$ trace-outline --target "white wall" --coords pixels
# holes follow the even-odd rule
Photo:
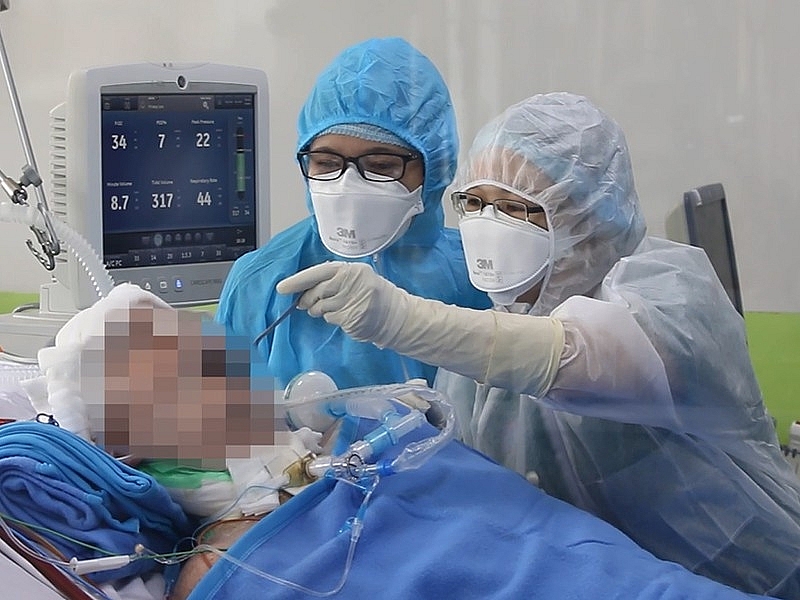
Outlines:
[[[537,92],[564,90],[585,94],[617,119],[628,135],[640,197],[652,234],[663,235],[666,215],[680,203],[684,189],[720,180],[727,189],[746,310],[800,311],[800,234],[800,195],[795,178],[800,169],[800,85],[795,57],[800,53],[800,4],[795,0],[354,0],[47,0],[11,0],[11,9],[0,14],[0,23],[41,172],[48,172],[48,110],[63,100],[70,71],[91,65],[146,61],[208,61],[258,67],[267,72],[271,88],[271,209],[273,233],[306,215],[301,181],[293,159],[296,115],[318,71],[346,46],[372,36],[401,35],[418,47],[438,65],[451,88],[464,147],[482,124],[511,103]],[[18,225],[0,223],[0,290],[33,292],[48,276],[23,245],[28,232]],[[17,178],[24,161],[7,95],[0,92],[0,169]]]

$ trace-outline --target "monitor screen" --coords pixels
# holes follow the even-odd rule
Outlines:
[[[266,76],[257,69],[211,64],[140,64],[92,68],[71,75],[67,102],[53,110],[54,128],[65,130],[63,153],[56,152],[54,204],[62,207],[66,221],[92,245],[116,282],[129,281],[155,293],[174,306],[216,302],[231,264],[240,256],[266,242],[269,230],[268,173],[268,118]],[[55,277],[69,290],[77,310],[90,305],[96,298],[77,264],[70,265]],[[59,172],[65,173],[64,182],[57,181]]]
[[[112,269],[127,269],[131,267],[229,261],[256,247],[255,165],[254,142],[254,94],[187,94],[135,95],[106,93],[101,96],[102,118],[103,260]],[[183,283],[177,271],[167,285],[180,287]],[[157,284],[146,279],[141,284]]]
[[[684,194],[684,209],[689,243],[704,249],[731,301],[739,313],[743,315],[743,309],[732,236],[724,189],[721,184],[717,183],[692,189]]]

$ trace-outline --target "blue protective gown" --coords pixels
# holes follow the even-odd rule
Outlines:
[[[422,196],[425,211],[414,217],[407,232],[390,247],[373,256],[356,260],[371,263],[378,273],[415,295],[473,308],[486,308],[491,305],[486,295],[474,289],[469,282],[458,230],[445,228],[441,196],[454,175],[458,150],[458,142],[454,111],[446,85],[433,64],[401,38],[369,40],[346,50],[321,73],[298,118],[298,150],[304,148],[321,132],[335,124],[366,123],[382,127],[403,139],[423,156],[425,171]],[[306,370],[320,370],[332,376],[339,388],[397,382],[420,376],[432,383],[436,368],[365,343],[354,341],[339,329],[297,310],[260,343],[259,349],[266,359],[268,371],[282,387],[295,375]],[[253,338],[289,306],[292,298],[275,293],[275,285],[282,279],[309,266],[331,260],[344,260],[326,249],[320,240],[309,193],[305,200],[311,216],[273,237],[267,245],[237,259],[224,285],[216,318],[235,334]]]

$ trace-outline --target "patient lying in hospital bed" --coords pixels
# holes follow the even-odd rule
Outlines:
[[[61,535],[48,531],[42,535],[62,559],[90,560],[106,555],[133,555],[139,542],[149,554],[169,554],[179,540],[212,515],[237,516],[243,511],[261,513],[278,505],[277,491],[263,488],[270,483],[268,466],[280,474],[281,464],[298,457],[290,439],[286,444],[275,443],[271,388],[251,388],[249,349],[235,346],[235,341],[215,333],[219,327],[199,313],[174,310],[133,285],[116,287],[110,296],[72,319],[57,336],[55,346],[40,351],[40,367],[44,375],[14,386],[5,385],[2,417],[25,421],[44,414],[60,428],[33,422],[14,423],[0,429],[0,481],[4,485],[0,503],[9,523],[59,530]],[[107,584],[136,575],[149,581],[163,566],[150,557],[136,557],[128,566],[87,575],[96,584]],[[172,527],[156,540],[145,532],[148,515],[173,517]],[[260,493],[242,494],[237,485],[261,484]],[[257,465],[248,456],[258,447]],[[146,490],[155,492],[145,503],[142,494]],[[124,493],[113,495],[115,488],[124,487]],[[103,585],[107,595],[117,589]],[[152,597],[162,597],[163,585]],[[100,550],[83,548],[84,543]]]
[[[297,405],[316,409],[310,414],[289,406],[291,432],[273,410],[272,390],[250,376],[249,352],[230,341],[205,335],[200,317],[182,317],[147,294],[129,290],[111,301],[144,303],[147,310],[129,310],[123,319],[104,309],[85,313],[82,325],[91,334],[65,332],[61,349],[80,353],[84,360],[78,366],[68,358],[47,362],[49,394],[28,384],[34,412],[47,412],[74,428],[75,434],[44,424],[26,423],[0,426],[0,447],[5,432],[35,428],[37,434],[108,456],[100,462],[116,475],[171,496],[149,510],[172,525],[172,566],[143,558],[152,568],[126,574],[125,579],[108,579],[89,593],[98,598],[160,598],[169,591],[173,598],[307,598],[334,592],[333,597],[444,598],[564,598],[583,597],[666,598],[743,598],[748,596],[654,558],[608,524],[544,494],[519,476],[443,435],[448,419],[429,389],[360,390],[316,396]],[[305,488],[282,471],[293,462],[323,477]],[[132,459],[157,458],[155,463],[134,462],[140,471],[111,458],[108,453]],[[415,426],[388,432],[387,425],[403,419]],[[384,418],[388,398],[398,417]],[[59,406],[58,383],[69,389]],[[415,410],[427,415],[423,420],[409,417]],[[26,457],[45,465],[45,457]],[[75,386],[75,368],[83,375]],[[184,483],[194,477],[197,489]],[[329,411],[331,397],[339,408]],[[423,401],[408,403],[409,394]],[[361,403],[340,400],[361,397]]]

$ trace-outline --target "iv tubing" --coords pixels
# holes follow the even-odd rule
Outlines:
[[[0,515],[0,528],[11,543],[10,547],[21,555],[26,556],[25,560],[33,566],[43,577],[47,574],[36,567],[36,561],[41,561],[58,568],[76,585],[92,597],[97,597],[107,600],[112,600],[104,591],[96,587],[88,581],[77,574],[71,567],[70,562],[62,561],[47,555],[42,551],[37,551],[32,548],[11,529],[7,524],[4,518]],[[50,584],[57,590],[56,582],[50,580]]]
[[[83,237],[61,220],[53,218],[52,223],[60,240],[65,242],[69,249],[88,276],[91,283],[99,298],[106,297],[114,286],[114,282],[98,255],[91,246]],[[3,200],[0,204],[0,221],[16,223],[28,226],[39,226],[40,214],[34,206],[19,206]]]
[[[331,596],[338,593],[343,587],[351,569],[356,543],[359,537],[351,536],[343,574],[336,586],[332,589],[326,592],[316,591],[301,585],[265,572],[229,555],[224,551],[210,545],[202,544],[197,546],[195,550],[202,551],[208,551],[216,554],[222,559],[230,562],[236,566],[248,572],[261,578],[303,593],[317,597],[324,597]]]
[[[263,579],[315,597],[328,597],[339,593],[343,588],[351,570],[355,549],[363,528],[363,518],[369,501],[379,481],[379,477],[375,477],[366,491],[364,497],[355,517],[350,520],[350,539],[343,572],[336,586],[330,590],[323,592],[314,590],[297,583],[276,576],[256,568],[239,559],[232,557],[228,553],[210,545],[202,544],[198,545],[195,550],[212,552],[218,555],[220,559],[225,560],[246,571]]]

